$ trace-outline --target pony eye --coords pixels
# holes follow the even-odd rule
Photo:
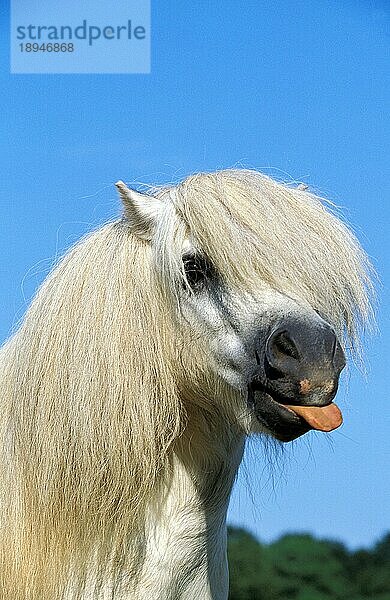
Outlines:
[[[212,277],[213,271],[212,267],[205,257],[199,254],[194,254],[190,255],[185,255],[183,258],[184,269],[188,285],[194,290],[199,289],[204,286],[207,281]]]

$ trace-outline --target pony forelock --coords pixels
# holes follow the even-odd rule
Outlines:
[[[177,249],[181,245],[185,234],[183,224],[194,245],[206,254],[228,285],[256,293],[260,280],[277,290],[307,302],[330,322],[344,341],[345,346],[359,354],[360,334],[374,322],[372,306],[374,298],[372,279],[374,272],[369,260],[352,231],[342,220],[340,213],[332,203],[317,196],[302,186],[294,187],[278,182],[256,171],[231,169],[209,173],[199,173],[189,177],[172,190],[170,196],[182,224],[181,233],[178,237]],[[174,237],[170,237],[169,248],[175,247]],[[167,279],[174,280],[173,265],[172,269]],[[165,198],[167,194],[165,189],[161,193]]]

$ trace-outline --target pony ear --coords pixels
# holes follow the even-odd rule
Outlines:
[[[145,240],[150,241],[153,237],[159,215],[163,205],[160,199],[129,189],[122,180],[115,183],[124,207],[125,216],[129,223],[133,233],[140,238]]]

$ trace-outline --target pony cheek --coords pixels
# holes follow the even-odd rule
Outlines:
[[[221,386],[227,385],[224,379],[221,375],[220,370],[215,358],[211,352],[210,343],[205,336],[192,332],[185,331],[180,341],[176,347],[173,367],[175,380],[181,397],[203,398],[203,403],[207,398],[210,399],[220,395]]]

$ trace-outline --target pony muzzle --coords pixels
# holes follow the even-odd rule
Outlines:
[[[268,385],[284,404],[293,404],[323,406],[329,404],[336,394],[340,374],[346,363],[344,353],[333,329],[324,322],[309,324],[299,323],[295,320],[283,324],[271,333],[266,343],[264,361],[264,368]]]
[[[332,328],[322,320],[309,325],[292,321],[284,323],[271,332],[266,342],[263,352],[264,362],[248,387],[248,398],[259,421],[269,429],[274,436],[283,441],[289,441],[312,429],[331,431],[342,424],[341,412],[332,401],[337,392],[340,373],[346,364],[344,352]],[[257,359],[261,352],[256,351]]]

